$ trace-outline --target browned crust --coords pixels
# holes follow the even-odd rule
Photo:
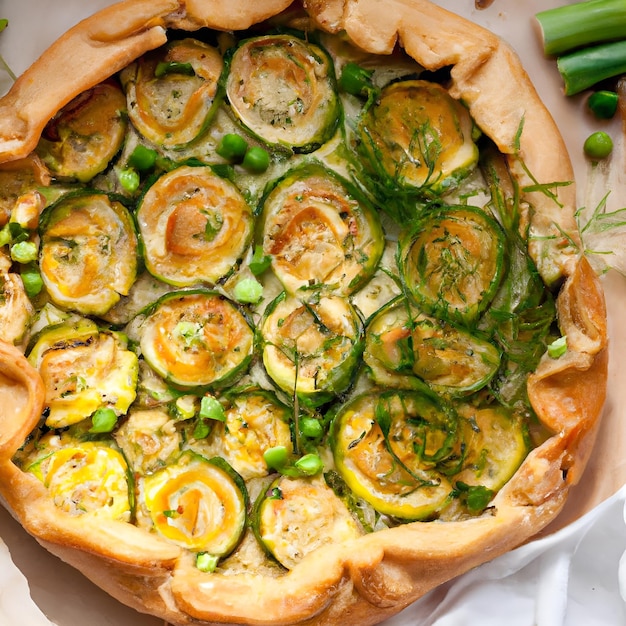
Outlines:
[[[0,345],[0,370],[5,388],[17,388],[14,414],[2,416],[0,434],[0,491],[23,526],[51,550],[125,604],[160,615],[175,624],[347,624],[365,626],[382,621],[439,584],[524,542],[551,521],[562,508],[571,485],[576,483],[589,455],[605,396],[607,360],[606,312],[600,283],[586,261],[565,240],[579,241],[574,215],[575,193],[574,185],[555,188],[558,204],[539,191],[523,195],[533,208],[532,233],[540,238],[530,249],[546,281],[566,280],[558,298],[559,323],[569,345],[567,356],[556,361],[546,356],[529,382],[529,395],[538,416],[555,434],[529,455],[517,473],[497,496],[493,513],[471,521],[415,523],[366,536],[352,542],[316,551],[284,577],[202,575],[181,550],[123,523],[86,522],[57,511],[36,479],[21,473],[9,460],[35,423],[43,404],[39,378],[15,348]],[[315,24],[331,32],[345,31],[354,43],[371,52],[389,54],[398,41],[425,68],[452,66],[452,94],[465,102],[480,127],[499,147],[520,185],[573,181],[573,173],[563,141],[512,50],[495,36],[424,0],[310,0],[306,4]],[[32,150],[46,121],[76,94],[109,76],[145,51],[162,44],[168,27],[238,29],[274,15],[291,4],[288,0],[264,0],[253,3],[229,0],[128,0],[106,10],[69,31],[23,75],[0,104],[0,161],[23,157]]]

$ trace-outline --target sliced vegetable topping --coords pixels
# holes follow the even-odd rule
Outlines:
[[[205,444],[209,451],[226,459],[245,480],[268,475],[269,471],[264,455],[267,450],[280,446],[284,447],[288,454],[292,451],[291,431],[290,424],[291,410],[279,401],[274,394],[268,391],[255,390],[233,395],[225,412],[225,421],[216,421]],[[204,450],[204,446],[199,446],[198,450]]]
[[[145,138],[155,144],[169,148],[186,145],[201,136],[209,127],[221,100],[218,88],[218,80],[222,71],[223,63],[220,53],[214,48],[193,38],[171,41],[167,46],[147,53],[123,71],[122,79],[128,102],[128,113],[132,123]]]
[[[371,393],[358,396],[341,407],[334,417],[331,429],[334,460],[337,470],[354,493],[368,502],[380,513],[407,520],[422,519],[433,515],[449,505],[452,486],[441,472],[436,471],[437,465],[445,463],[453,453],[457,435],[457,418],[430,396],[422,393],[393,391],[386,393]]]
[[[163,537],[180,546],[196,552],[205,552],[218,557],[225,556],[237,546],[245,527],[248,498],[244,482],[224,460],[218,458],[209,460],[190,452],[184,452],[176,463],[146,477],[143,483],[145,504],[154,527]]]
[[[483,211],[472,207],[444,207],[432,211],[419,221],[414,229],[406,233],[400,242],[398,253],[402,279],[410,296],[428,313],[451,321],[467,324],[472,323],[487,306],[495,294],[504,271],[504,236],[497,222]]]
[[[288,296],[283,292],[268,308],[260,327],[263,343],[263,360],[267,373],[281,389],[289,393],[308,397],[319,402],[323,402],[347,389],[351,382],[363,348],[362,336],[363,330],[361,321],[354,309],[347,300],[338,296],[322,297],[310,304]]]
[[[120,295],[127,295],[136,277],[137,269],[137,241],[132,218],[129,213],[119,202],[110,200],[107,195],[98,193],[86,193],[65,197],[45,211],[42,217],[41,231],[40,268],[43,280],[50,297],[58,306],[87,315],[103,315],[120,300]]]
[[[384,306],[369,323],[367,328],[364,358],[373,378],[379,385],[410,389],[416,387],[416,377],[426,382],[435,390],[441,393],[452,395],[464,394],[476,391],[486,385],[496,373],[500,364],[500,353],[491,343],[459,327],[423,314],[413,305],[404,298],[399,298]]]
[[[478,149],[473,140],[473,122],[465,107],[438,84],[421,80],[410,80],[392,83],[381,91],[380,95],[364,113],[358,128],[362,152],[370,167],[388,187],[419,188],[429,192],[441,193],[454,186],[474,168],[478,160]]]
[[[494,492],[498,491],[513,475],[529,451],[527,429],[519,414],[500,406],[478,408],[468,405],[459,405],[457,409],[462,417],[463,440],[465,444],[465,455],[462,471],[455,476],[455,480],[473,486],[482,486]]]
[[[36,151],[51,171],[59,177],[77,179],[82,182],[89,181],[97,174],[105,170],[112,159],[120,149],[124,140],[127,126],[126,109],[126,97],[117,83],[110,81],[99,84],[79,95],[61,110],[48,124],[44,130]]]
[[[215,386],[231,382],[245,371],[251,359],[253,343],[253,332],[243,315],[234,304],[218,293],[201,290],[175,292],[162,297],[155,305],[142,323],[140,345],[144,358],[155,371],[172,384],[182,387]]]
[[[32,473],[46,486],[55,505],[65,512],[74,515],[88,515],[94,517],[125,521],[130,521],[131,504],[129,496],[128,469],[122,454],[108,444],[93,442],[76,442],[51,451],[45,440],[41,440],[40,445],[42,452],[37,460],[26,469]]]
[[[363,533],[357,523],[343,503],[321,479],[280,477],[260,497],[255,506],[255,517],[253,527],[258,539],[268,552],[287,569],[293,569],[306,555],[320,547],[342,542],[359,537]]]
[[[36,154],[32,154],[25,158],[0,164],[0,226],[4,226],[8,222],[16,203],[21,196],[38,188],[49,185],[51,177],[49,172],[41,160]]]
[[[39,369],[46,391],[45,403],[49,410],[46,419],[46,425],[50,428],[62,428],[79,422],[91,416],[100,408],[111,408],[117,416],[124,414],[135,399],[138,373],[137,355],[128,349],[123,335],[110,332],[99,332],[94,323],[88,320],[82,320],[76,323],[67,322],[45,328],[37,337],[28,357],[32,365]]]
[[[169,463],[174,461],[178,455],[182,444],[182,438],[174,420],[162,409],[140,410],[134,409],[129,413],[128,417],[116,431],[114,437],[133,471],[145,474],[149,474],[160,469]]]
[[[168,283],[178,286],[188,286],[205,282],[214,284],[232,271],[241,258],[250,241],[252,234],[252,213],[240,192],[232,183],[218,176],[208,167],[182,166],[164,175],[153,184],[144,196],[137,213],[137,220],[143,242],[144,255],[148,271],[156,277]]]
[[[337,96],[332,63],[327,53],[314,44],[290,35],[270,35],[245,40],[235,51],[232,57],[226,82],[226,92],[232,111],[249,130],[267,143],[286,146],[300,152],[310,152],[317,148],[334,134],[339,118],[339,101]]]
[[[365,283],[376,269],[384,248],[384,237],[379,217],[373,208],[344,180],[320,165],[310,164],[288,172],[266,196],[262,204],[261,226],[263,253],[271,258],[271,267],[289,293],[314,288],[341,294],[350,294]]]

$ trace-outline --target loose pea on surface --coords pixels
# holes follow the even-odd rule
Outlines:
[[[602,159],[607,157],[611,154],[613,147],[613,142],[610,136],[605,131],[598,131],[591,134],[585,141],[583,148],[586,155],[593,159]]]
[[[262,173],[269,167],[270,159],[268,152],[264,149],[255,145],[247,151],[242,162],[243,167],[249,171],[257,173]]]

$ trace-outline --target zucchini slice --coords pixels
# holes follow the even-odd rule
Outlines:
[[[363,325],[357,313],[347,299],[337,296],[324,296],[310,303],[303,302],[282,292],[268,307],[260,325],[263,347],[263,363],[268,374],[280,389],[288,393],[308,398],[317,403],[322,403],[347,389],[351,383],[363,349]]]
[[[291,430],[291,409],[277,399],[276,395],[270,391],[257,389],[227,395],[228,404],[225,413],[225,422],[215,421],[209,437],[195,444],[191,443],[191,447],[206,455],[205,450],[222,457],[246,480],[266,476],[270,473],[263,456],[266,450],[282,445],[290,455],[293,450]]]
[[[530,450],[527,427],[523,418],[512,410],[499,406],[477,408],[470,405],[461,405],[456,408],[462,418],[463,439],[465,443],[465,454],[463,470],[454,476],[454,481],[460,481],[471,486],[482,486],[496,492],[508,482],[525,458]]]
[[[454,454],[458,437],[456,417],[431,396],[415,392],[390,391],[381,393],[368,393],[358,396],[342,406],[335,413],[331,426],[331,442],[336,469],[353,492],[368,502],[380,513],[404,520],[417,520],[432,517],[450,504],[453,487],[437,466],[444,463]]]
[[[174,460],[179,454],[182,443],[182,437],[174,419],[164,410],[158,409],[150,409],[140,410],[133,408],[127,418],[115,432],[113,436],[128,462],[133,472],[148,474],[158,470]]]
[[[268,144],[285,146],[297,152],[312,152],[332,137],[338,125],[340,106],[335,83],[333,64],[328,54],[316,45],[291,35],[267,35],[244,40],[234,52],[230,61],[226,83],[226,94],[233,113],[252,133]]]
[[[76,179],[82,182],[86,182],[105,169],[122,146],[127,128],[126,105],[126,98],[119,85],[109,80],[97,85],[79,95],[63,108],[45,127],[35,152],[58,178]]]
[[[190,38],[173,41],[155,51],[148,52],[122,71],[121,78],[126,94],[129,118],[141,135],[154,144],[166,148],[181,148],[203,135],[210,125],[222,99],[221,90],[217,88],[223,67],[223,60],[218,50],[200,41]]]
[[[56,449],[49,445],[50,441],[59,437],[54,436],[40,439],[38,446],[41,451],[37,459],[25,469],[35,475],[46,487],[55,505],[71,515],[85,515],[129,522],[131,518],[131,505],[128,467],[122,454],[113,447],[103,442],[82,442],[66,443]]]
[[[143,498],[153,526],[158,533],[170,541],[194,552],[205,552],[218,557],[228,555],[239,543],[246,525],[248,497],[244,482],[224,460],[217,458],[208,460],[188,450],[179,457],[177,462],[143,478]]]
[[[360,536],[364,533],[344,504],[320,478],[291,478],[282,476],[272,483],[261,495],[255,503],[252,526],[257,538],[266,551],[287,569],[293,569],[306,555],[323,546],[346,541]]]
[[[500,363],[500,354],[497,348],[486,340],[462,328],[424,314],[401,295],[380,309],[368,324],[366,332],[364,359],[375,382],[381,386],[391,386],[408,389],[417,387],[416,378],[425,381],[436,392],[454,396],[475,392],[489,383],[498,370]]]
[[[419,189],[430,194],[438,194],[447,191],[474,169],[478,161],[479,151],[473,140],[474,125],[467,109],[458,101],[452,98],[441,85],[423,80],[407,80],[392,83],[382,89],[378,98],[373,100],[362,116],[357,133],[359,137],[361,151],[371,170],[391,187]]]
[[[307,164],[287,172],[262,200],[262,212],[259,226],[264,254],[270,257],[272,269],[287,291],[293,294],[297,291],[318,288],[323,291],[346,295],[355,291],[369,279],[376,269],[383,252],[385,240],[379,216],[373,207],[346,181],[333,172],[318,164]]]
[[[162,176],[152,185],[143,198],[137,212],[137,220],[143,243],[143,250],[147,270],[155,277],[175,286],[189,286],[203,282],[214,284],[231,272],[241,258],[251,239],[252,233],[252,211],[235,185],[213,173],[210,167],[182,166]]]
[[[498,288],[505,266],[505,239],[499,224],[481,209],[467,206],[444,206],[427,213],[414,228],[401,237],[398,250],[398,262],[403,283],[407,292],[425,312],[452,322],[468,325],[472,324],[492,300]]]
[[[44,212],[40,226],[41,244],[39,256],[39,265],[44,284],[52,301],[60,307],[87,315],[103,315],[117,303],[122,295],[127,295],[136,278],[138,246],[133,219],[125,207],[104,194],[87,192],[64,197]]]
[[[220,294],[207,290],[175,291],[162,297],[150,309],[140,328],[140,349],[147,363],[161,376],[174,386],[185,388],[219,386],[232,382],[245,371],[252,357],[254,334],[247,321],[235,304]]]
[[[138,361],[135,353],[127,349],[126,339],[122,334],[111,332],[100,332],[94,323],[89,320],[82,320],[78,322],[66,322],[46,328],[39,333],[28,356],[29,362],[38,369],[43,380],[46,391],[45,405],[49,409],[45,424],[50,428],[62,428],[79,422],[87,418],[100,408],[111,408],[117,416],[125,414],[135,398],[138,375]]]

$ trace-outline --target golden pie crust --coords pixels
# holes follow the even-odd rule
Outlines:
[[[415,522],[314,551],[290,572],[278,578],[255,574],[201,574],[188,553],[156,536],[123,522],[69,516],[55,507],[39,479],[18,469],[11,458],[40,418],[44,397],[42,381],[16,346],[0,343],[0,494],[17,519],[41,544],[125,604],[176,624],[371,625],[390,617],[438,585],[525,542],[555,518],[579,478],[591,452],[605,397],[607,374],[606,312],[600,282],[586,260],[566,240],[580,241],[575,220],[576,198],[574,185],[556,187],[557,204],[538,191],[523,194],[532,207],[530,252],[545,280],[561,285],[557,301],[559,326],[568,339],[568,354],[556,360],[545,356],[527,386],[536,414],[553,435],[531,452],[508,484],[497,494],[490,514],[460,522]],[[425,0],[311,0],[304,4],[312,26],[334,33],[344,31],[354,44],[372,53],[390,54],[397,44],[429,71],[451,66],[452,95],[462,100],[483,132],[496,143],[521,187],[574,179],[564,142],[514,52],[495,35]],[[192,31],[205,27],[221,30],[242,30],[290,8],[292,0],[129,0],[105,9],[67,32],[26,71],[0,103],[0,162],[24,157],[34,149],[45,123],[74,96],[116,72],[143,53],[165,43],[168,28]]]

